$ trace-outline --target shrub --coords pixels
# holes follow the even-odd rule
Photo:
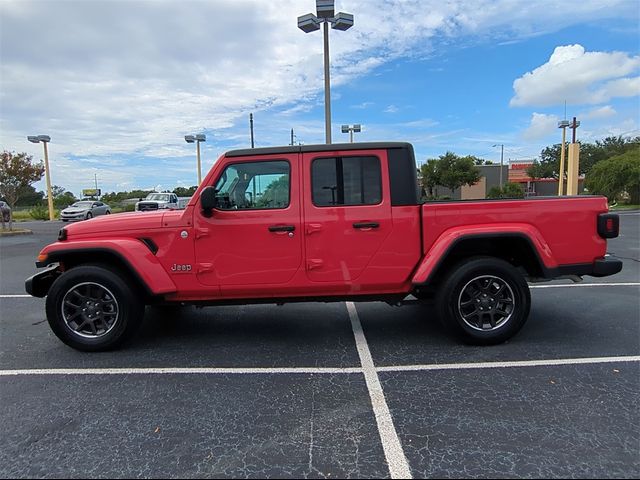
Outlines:
[[[497,186],[490,189],[487,195],[487,198],[495,199],[504,198],[524,198],[525,194],[524,191],[520,185],[516,183],[512,183],[508,182],[501,188]]]
[[[48,207],[39,205],[33,207],[29,212],[29,214],[33,219],[38,220],[49,220],[49,212]],[[54,209],[54,217],[58,217],[59,212]]]

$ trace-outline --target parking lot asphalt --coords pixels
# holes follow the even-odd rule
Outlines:
[[[532,312],[523,330],[508,343],[492,347],[463,346],[444,332],[428,305],[387,306],[381,303],[302,304],[188,308],[176,315],[148,308],[140,334],[121,350],[95,354],[79,353],[65,346],[51,333],[44,315],[44,300],[24,296],[24,279],[35,272],[34,260],[41,247],[55,240],[60,222],[33,222],[26,225],[35,234],[0,238],[0,473],[0,477],[284,477],[288,478],[455,477],[521,477],[638,478],[640,469],[640,213],[621,214],[621,237],[609,241],[609,251],[624,260],[624,270],[616,276],[598,279],[587,277],[581,285],[563,281],[532,285]]]

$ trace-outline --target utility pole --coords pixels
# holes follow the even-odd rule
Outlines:
[[[254,148],[254,132],[253,115],[254,114],[250,113],[250,130],[251,144],[251,148]]]
[[[497,147],[499,145],[501,146],[501,152],[500,171],[500,177],[499,175],[500,180],[499,180],[501,190],[503,187],[503,168],[504,148],[504,144],[495,144],[494,143],[493,147]]]
[[[291,141],[290,145],[293,146],[294,144],[294,130],[292,127],[291,132]]]

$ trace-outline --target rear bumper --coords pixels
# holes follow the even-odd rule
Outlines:
[[[621,260],[610,258],[596,259],[593,263],[589,264],[563,265],[558,268],[558,275],[553,276],[560,276],[571,275],[601,277],[609,276],[618,273],[622,270],[623,264]]]

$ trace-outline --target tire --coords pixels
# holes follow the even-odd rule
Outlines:
[[[93,216],[91,212],[88,212],[86,215],[85,219],[88,220],[92,218],[93,218]]]
[[[137,293],[131,289],[127,281],[115,272],[99,265],[83,265],[71,269],[57,278],[50,288],[46,301],[46,309],[47,319],[52,330],[59,339],[72,348],[83,351],[102,351],[116,348],[133,335],[142,322],[144,311],[144,304]]]
[[[531,302],[529,288],[523,276],[514,266],[503,260],[491,257],[473,257],[462,262],[453,267],[440,287],[436,300],[436,307],[438,316],[445,326],[467,343],[478,345],[490,345],[502,343],[517,333],[523,326],[528,318]]]
[[[107,210],[105,213],[106,215],[110,215],[111,213],[111,211]]]

